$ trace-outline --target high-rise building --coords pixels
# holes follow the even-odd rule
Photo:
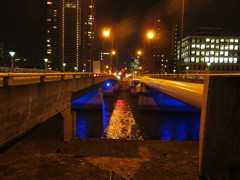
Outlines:
[[[210,28],[201,28],[193,32],[190,36],[185,37],[182,42],[182,50],[181,73],[223,73],[240,71],[240,37],[223,36],[220,31],[220,29]],[[178,52],[178,58],[179,56],[179,50]]]
[[[177,43],[179,34],[178,32],[178,28],[179,27],[171,25],[174,24],[172,22],[165,19],[162,19],[158,18],[160,19],[155,19],[150,22],[147,28],[152,30],[154,34],[154,37],[150,39],[151,38],[144,38],[143,57],[143,62],[141,62],[143,73],[174,73],[173,69],[176,69],[177,47]]]
[[[3,59],[3,42],[0,42],[0,66],[1,68],[4,64]]]
[[[91,63],[95,58],[94,53],[95,55],[95,0],[48,0],[47,3],[47,54],[48,62],[50,66],[53,70],[80,71],[91,71]]]

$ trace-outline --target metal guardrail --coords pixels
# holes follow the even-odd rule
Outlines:
[[[56,73],[60,71],[55,71],[42,69],[38,69],[22,68],[18,68],[4,67],[0,67],[0,73]]]
[[[151,78],[159,78],[171,80],[182,81],[197,83],[203,83],[205,78],[205,77],[210,76],[240,76],[240,73],[226,73],[224,74],[147,74],[143,75]]]
[[[59,73],[0,73],[0,87],[7,86],[25,85],[30,84],[41,83],[57,81],[82,78],[88,77],[92,77],[107,76],[115,77],[116,76],[106,74],[86,73],[61,73],[57,72]]]

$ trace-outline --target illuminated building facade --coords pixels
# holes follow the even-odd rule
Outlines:
[[[161,73],[161,74],[168,73],[173,73],[174,62],[173,58],[174,52],[173,47],[174,49],[173,42],[177,41],[177,39],[175,40],[174,26],[172,26],[172,22],[169,21],[165,19],[154,19],[150,24],[149,22],[148,28],[153,30],[154,34],[154,37],[150,39],[145,37],[144,41],[143,54],[143,62],[141,62],[140,66],[142,66],[142,70],[144,74],[148,74],[148,73],[152,74]],[[178,35],[180,34],[175,34]]]
[[[209,36],[203,35],[205,36],[189,36],[183,39],[182,54],[182,58],[181,69],[182,73],[220,73],[233,72],[240,71],[240,37],[213,36]],[[178,53],[179,56],[179,50]]]
[[[111,73],[111,54],[108,52],[101,52],[100,58],[101,62],[101,71],[104,73]]]
[[[62,71],[63,69],[67,71],[92,71],[91,64],[92,60],[94,60],[95,42],[95,0],[48,0],[47,3],[47,54],[48,62],[50,66],[53,70],[57,70]]]

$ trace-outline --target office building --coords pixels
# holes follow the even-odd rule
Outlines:
[[[176,69],[177,47],[177,43],[179,34],[178,30],[179,31],[177,26],[173,25],[173,22],[169,21],[165,19],[162,19],[158,18],[160,19],[155,19],[150,22],[148,26],[148,29],[152,30],[154,34],[154,37],[150,38],[145,37],[144,39],[143,56],[143,60],[140,65],[142,68],[144,74],[148,74],[148,73],[152,74],[161,73],[161,74],[168,73],[174,73],[173,69]]]
[[[95,48],[95,0],[48,0],[47,3],[47,53],[48,63],[52,70],[79,71],[92,71],[91,64],[92,60],[94,60]]]
[[[206,28],[201,28],[195,31],[189,36],[183,39],[182,51],[181,72],[184,73],[232,73],[240,71],[240,37],[236,37],[224,36],[221,34],[220,29]],[[178,52],[178,59],[179,57],[179,50]],[[206,32],[209,30],[209,33]]]

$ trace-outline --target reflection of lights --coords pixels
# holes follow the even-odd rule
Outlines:
[[[132,112],[130,107],[125,100],[119,99],[116,102],[115,106],[106,131],[106,137],[110,139],[135,139],[142,140],[142,136],[140,135],[139,134],[139,130],[134,119]]]
[[[109,83],[107,83],[106,86],[109,87],[112,85]]]

